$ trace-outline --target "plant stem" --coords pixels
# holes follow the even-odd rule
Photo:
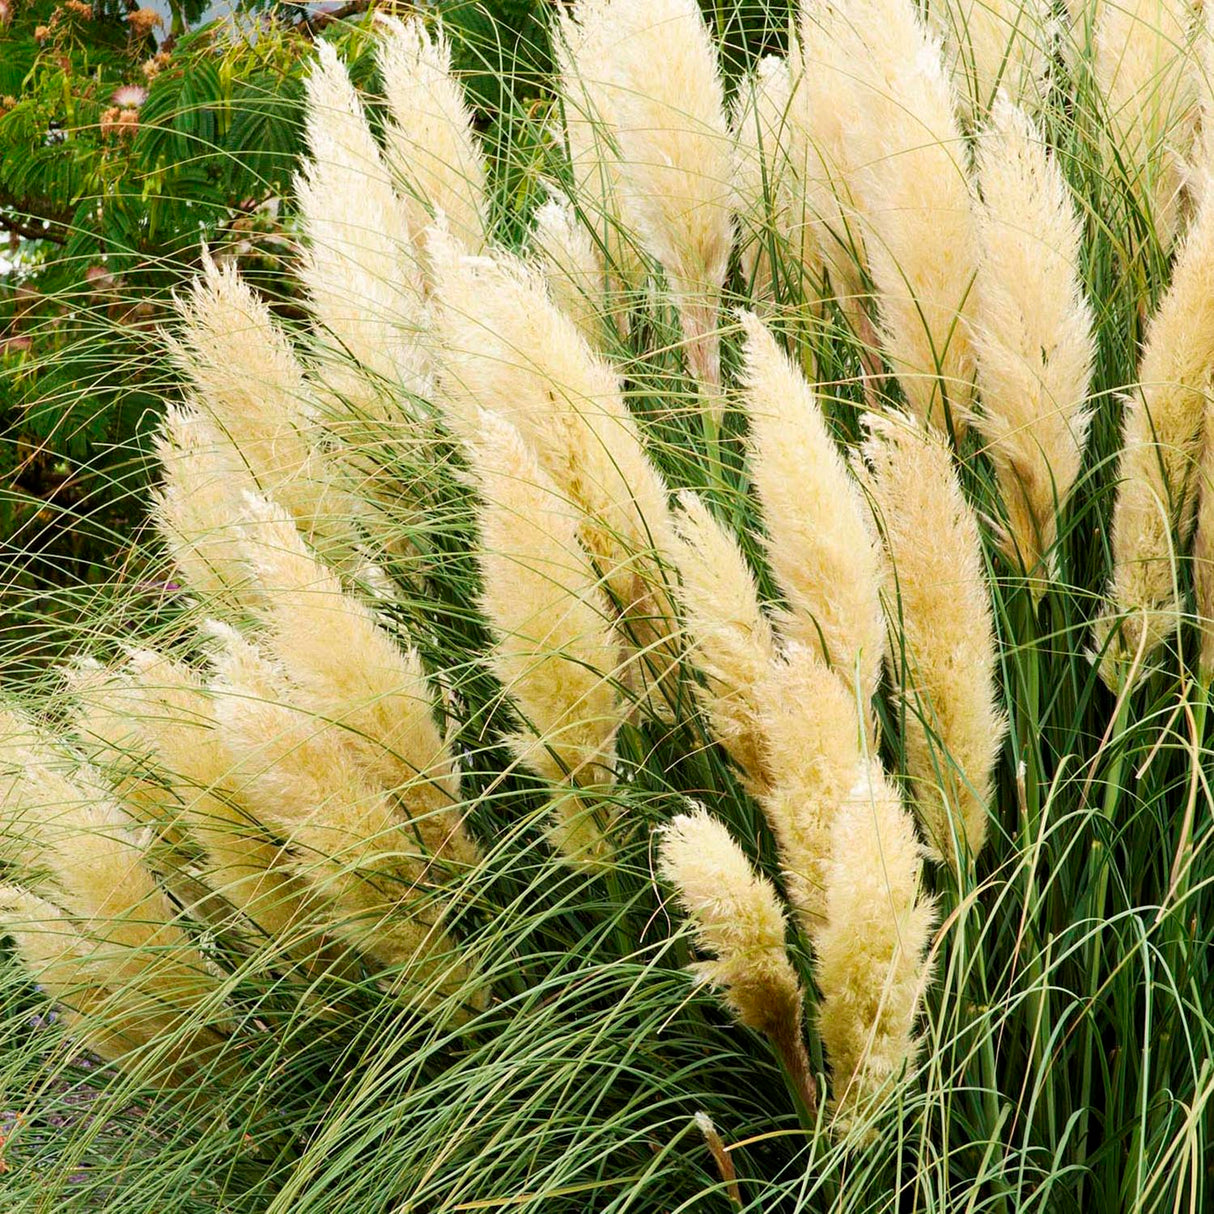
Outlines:
[[[1091,935],[1084,955],[1084,971],[1088,976],[1087,999],[1089,1006],[1084,1033],[1079,1107],[1076,1111],[1076,1164],[1082,1168],[1090,1152],[1089,1132],[1095,1049],[1101,1044],[1095,1021],[1096,998],[1100,987],[1101,935],[1099,923],[1103,920],[1109,875],[1110,858],[1100,840],[1094,838],[1091,851],[1098,868],[1088,919],[1092,925]],[[1122,688],[1117,716],[1110,734],[1110,744],[1114,748],[1099,816],[1107,822],[1112,823],[1120,798],[1122,772],[1126,750],[1121,742],[1125,734],[1129,712],[1130,694]]]

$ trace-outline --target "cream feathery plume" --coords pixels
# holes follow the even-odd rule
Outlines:
[[[753,572],[733,535],[711,513],[699,497],[687,490],[678,496],[682,509],[675,522],[680,544],[676,559],[681,581],[681,602],[695,660],[706,681],[699,691],[714,735],[738,766],[747,785],[756,795],[769,786],[769,776],[760,695],[778,653],[770,621],[761,609]]]
[[[1199,472],[1198,503],[1192,554],[1196,622],[1199,634],[1198,672],[1203,686],[1208,687],[1214,679],[1214,445],[1207,441],[1203,443]],[[1214,433],[1214,417],[1210,416],[1211,405],[1207,402],[1206,433]]]
[[[280,681],[281,674],[247,642],[216,649],[212,657],[215,674],[209,685],[215,700],[216,725],[234,762],[238,786],[260,819],[288,840],[293,868],[329,906],[331,931],[385,967],[402,967],[401,982],[424,989],[427,1004],[467,988],[471,970],[441,926],[445,903],[433,895],[441,880],[433,853],[391,795],[375,785],[340,731],[295,706],[266,698],[264,690]]]
[[[707,685],[699,690],[713,733],[740,768],[744,783],[759,801],[776,841],[789,898],[803,927],[813,936],[823,922],[824,875],[830,852],[829,833],[838,807],[852,785],[864,730],[856,696],[822,661],[816,648],[777,639],[760,604],[752,572],[736,541],[693,494],[682,494],[683,511],[677,522],[681,547],[676,560],[682,579],[682,604],[695,658]]]
[[[825,919],[825,876],[830,857],[830,834],[838,809],[854,782],[854,772],[862,754],[863,726],[856,697],[810,648],[791,643],[756,690],[769,782],[758,798],[776,841],[788,896],[804,929],[814,939]]]
[[[174,839],[186,836],[203,851],[202,871],[205,884],[243,914],[263,936],[298,956],[315,954],[317,941],[305,928],[312,908],[304,885],[288,868],[281,846],[271,838],[241,797],[233,779],[232,762],[216,729],[214,705],[199,675],[185,664],[150,650],[132,649],[123,668],[79,667],[69,675],[77,706],[74,715],[76,728],[114,779],[125,802],[141,804],[156,830]]]
[[[881,561],[879,545],[864,498],[830,432],[815,393],[763,324],[751,313],[740,314],[745,333],[744,399],[751,426],[751,470],[766,525],[768,562],[790,606],[777,622],[785,636],[818,652],[848,688],[858,680],[861,702],[866,705],[876,690],[887,646],[886,627],[880,600]]]
[[[176,914],[144,863],[143,849],[134,839],[131,820],[107,792],[98,774],[80,766],[69,753],[61,751],[42,732],[10,710],[0,711],[0,761],[6,769],[0,789],[7,836],[18,840],[23,881],[38,896],[59,906],[89,943],[92,957],[103,967],[110,987],[129,985],[143,997],[174,1015],[199,1015],[216,1028],[227,1025],[217,982],[177,921]]]
[[[393,191],[390,175],[364,115],[359,97],[331,43],[316,42],[318,57],[306,79],[306,136],[310,158],[294,182],[307,246],[301,273],[319,326],[336,345],[318,370],[323,380],[355,411],[379,419],[397,417],[400,393],[382,392],[377,384],[424,396],[428,391],[429,360],[424,341],[423,277],[405,206]],[[349,357],[362,367],[371,383],[344,363]]]
[[[776,891],[768,879],[756,872],[726,827],[700,807],[692,815],[677,814],[659,836],[659,872],[674,888],[678,901],[690,920],[698,947],[713,957],[692,967],[698,979],[719,991],[724,1004],[742,1024],[768,1036],[781,1057],[807,1109],[812,1115],[818,1095],[805,1052],[802,1028],[803,992],[785,948],[785,920]]]
[[[249,493],[245,499],[241,551],[264,591],[258,614],[267,628],[263,645],[289,678],[288,698],[301,709],[337,726],[374,781],[394,791],[406,803],[420,838],[436,854],[471,866],[478,852],[464,829],[459,808],[458,772],[433,716],[433,701],[417,651],[400,646],[377,618],[373,610],[343,586],[335,574],[314,556],[285,512],[264,498]]]
[[[1053,49],[1059,31],[1048,0],[934,0],[928,10],[930,22],[944,42],[954,88],[971,117],[978,118],[989,108],[998,91],[1004,91],[1015,103],[1035,111],[1045,98]]]
[[[187,862],[190,843],[179,802],[160,780],[150,778],[153,767],[152,748],[138,728],[139,723],[120,696],[126,685],[126,673],[90,658],[79,658],[61,672],[72,699],[71,719],[85,758],[102,772],[124,809],[151,828],[171,848],[171,863]]]
[[[660,681],[674,664],[667,639],[675,625],[662,564],[674,545],[666,487],[646,453],[635,421],[627,409],[615,370],[589,347],[575,325],[551,300],[537,271],[504,252],[490,259],[465,257],[440,230],[431,230],[430,248],[437,279],[437,321],[444,349],[443,397],[451,425],[466,438],[475,439],[480,407],[504,416],[517,427],[560,493],[585,515],[581,535],[628,625],[632,639]]]
[[[482,607],[497,637],[490,662],[522,716],[522,730],[510,741],[520,760],[554,783],[595,790],[614,784],[615,737],[626,711],[613,679],[619,656],[608,606],[599,589],[597,576],[578,539],[578,513],[558,491],[514,428],[499,416],[482,411],[480,433],[469,449],[481,495],[479,561],[483,580]],[[575,794],[554,799],[553,845],[569,859],[603,863],[613,853],[608,831],[595,822],[594,806]]]
[[[257,484],[286,507],[306,534],[336,560],[348,559],[359,541],[351,520],[360,512],[356,499],[337,485],[329,464],[317,450],[320,423],[304,373],[290,342],[264,303],[239,276],[234,265],[219,266],[208,256],[188,292],[176,300],[180,325],[165,341],[179,369],[190,379],[194,397],[231,444]]]
[[[1197,135],[1194,141],[1186,181],[1187,194],[1194,214],[1200,209],[1208,192],[1214,168],[1214,13],[1209,5],[1202,5],[1194,20],[1193,31],[1194,50],[1192,71],[1197,98]]]
[[[388,165],[400,183],[412,233],[420,233],[436,213],[444,214],[451,233],[472,252],[480,252],[489,231],[484,159],[472,126],[472,116],[460,85],[451,72],[451,47],[441,29],[431,38],[421,16],[402,21],[388,17],[378,17],[383,31],[378,47],[377,60],[391,119],[385,129],[385,145]]]
[[[813,223],[808,219],[801,178],[793,159],[794,123],[792,118],[794,85],[800,85],[800,75],[794,80],[788,60],[770,55],[763,58],[753,74],[741,84],[730,116],[734,145],[734,201],[744,241],[741,251],[741,272],[753,299],[768,300],[787,293],[788,283],[781,285],[775,280],[795,266],[794,293],[816,288],[822,273],[822,260]]]
[[[979,210],[980,254],[972,329],[982,410],[972,419],[986,439],[1008,513],[1011,551],[1029,574],[1044,572],[1056,538],[1058,513],[1070,493],[1079,472],[1091,415],[1087,406],[1095,349],[1092,312],[1084,295],[1079,266],[1082,231],[1064,179],[1054,157],[1047,154],[1044,139],[1024,112],[1000,95],[979,142],[978,171],[982,194]]]
[[[844,128],[844,112],[849,104],[855,68],[848,58],[851,49],[844,45],[843,15],[837,6],[815,0],[802,0],[796,42],[789,52],[793,86],[789,112],[789,155],[794,172],[801,182],[803,221],[811,226],[822,261],[829,272],[832,293],[858,334],[865,329],[862,304],[864,290],[862,276],[867,267],[863,235],[850,185],[856,169]]]
[[[577,0],[572,19],[564,22],[568,54],[581,85],[617,148],[621,214],[649,254],[664,268],[673,292],[685,338],[689,367],[699,382],[712,393],[720,386],[717,315],[731,247],[731,147],[716,51],[695,0]]]
[[[197,410],[169,404],[162,427],[155,439],[155,450],[164,474],[162,484],[152,495],[152,516],[158,533],[187,586],[212,611],[223,614],[238,614],[257,598],[258,591],[239,555],[237,526],[242,492],[255,486],[251,476],[230,441]]]
[[[1092,70],[1107,126],[1107,170],[1123,179],[1137,206],[1147,213],[1160,247],[1167,250],[1180,230],[1186,166],[1196,132],[1199,70],[1195,56],[1193,7],[1184,0],[1130,0],[1100,3],[1093,33]]]
[[[555,304],[571,318],[592,349],[602,342],[604,319],[609,315],[610,301],[607,285],[607,270],[602,250],[579,221],[572,204],[553,194],[536,211],[532,241],[542,264],[550,295]]]
[[[573,195],[592,233],[595,245],[603,251],[607,271],[608,295],[636,290],[645,279],[645,268],[635,233],[628,228],[622,216],[623,178],[610,95],[596,69],[583,74],[583,65],[592,67],[602,59],[605,27],[601,17],[603,2],[584,3],[576,18],[563,8],[557,11],[557,24],[552,43],[560,84],[558,93],[573,179]],[[627,312],[621,309],[621,331],[627,330]]]
[[[843,0],[831,30],[839,45],[835,55],[851,78],[844,97],[833,102],[839,107],[850,168],[848,180],[862,224],[866,256],[874,285],[883,347],[914,413],[943,429],[946,403],[957,421],[962,421],[972,399],[974,363],[966,322],[972,305],[969,298],[977,261],[975,220],[967,171],[967,156],[939,43],[922,24],[912,0]]]
[[[114,976],[108,955],[78,929],[58,906],[16,885],[0,885],[0,926],[13,940],[20,962],[62,1013],[65,1028],[89,1051],[108,1061],[136,1067],[155,1084],[172,1089],[194,1074],[224,1040],[216,1031],[179,1011],[167,1010],[155,991],[144,990],[137,981],[111,986]],[[133,1057],[135,1051],[156,1042],[155,1056]]]
[[[860,765],[858,782],[841,808],[834,825],[831,861],[827,873],[826,904],[827,923],[816,939],[817,981],[823,996],[817,1023],[831,1069],[836,1114],[840,1128],[861,1117],[874,1100],[886,1093],[918,1051],[913,1022],[929,977],[927,954],[935,908],[921,887],[922,857],[911,817],[904,809],[898,791],[875,761]]]
[[[1094,628],[1103,679],[1112,687],[1117,687],[1121,671],[1142,651],[1141,671],[1156,648],[1176,630],[1182,613],[1177,580],[1177,537],[1182,545],[1192,530],[1196,505],[1195,472],[1202,448],[1206,402],[1214,369],[1214,193],[1205,199],[1177,256],[1171,282],[1149,325],[1139,369],[1139,383],[1125,399],[1123,446],[1118,467],[1119,488],[1112,521],[1113,573],[1107,593],[1108,604]]]
[[[900,650],[889,655],[890,677],[907,715],[904,739],[907,767],[928,841],[944,858],[976,857],[984,844],[994,771],[1007,723],[997,704],[997,652],[977,519],[965,498],[944,439],[906,416],[866,417],[864,480],[890,561],[888,609],[901,637]]]

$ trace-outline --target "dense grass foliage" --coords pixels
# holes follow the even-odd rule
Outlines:
[[[679,1],[611,0],[576,12],[677,12],[672,30],[641,28],[640,119],[595,113],[579,160],[579,106],[624,37],[578,64],[575,26],[551,27],[561,83],[475,123],[443,91],[459,74],[399,75],[442,118],[420,135],[380,74],[361,74],[365,123],[336,54],[310,74],[297,313],[274,313],[224,265],[211,266],[150,358],[172,409],[162,440],[163,489],[127,571],[75,598],[44,650],[93,661],[51,668],[40,649],[34,595],[0,636],[6,699],[0,722],[0,908],[9,936],[0,968],[0,1197],[5,1209],[312,1214],[475,1211],[1202,1211],[1210,1204],[1214,1005],[1207,582],[1209,476],[1202,417],[1214,369],[1211,33],[1188,8],[940,3],[924,14],[901,0],[808,4],[791,41],[781,11],[719,3],[703,22]],[[993,420],[1027,403],[998,399],[992,349],[1050,316],[1043,294],[984,333],[983,269],[1019,259],[1027,282],[1047,263],[1073,323],[1082,400],[1044,399],[1085,440],[1064,485],[1065,445],[1025,449],[1049,471],[1029,529]],[[858,825],[825,845],[826,912],[771,808],[773,781],[721,725],[751,703],[763,745],[781,711],[815,747],[832,703],[849,705],[874,807],[886,788],[890,828],[871,853],[839,851],[869,820],[854,793],[827,806]],[[723,682],[708,626],[715,599],[695,600],[687,490],[695,493],[750,570],[782,672],[804,657],[816,694],[800,699],[776,681]],[[867,953],[926,983],[845,988],[865,1024],[908,996],[915,1042],[882,1037],[888,1068],[850,1099],[831,1023],[850,959]],[[837,647],[860,623],[831,605],[841,590],[781,543],[803,507],[808,551],[853,518],[882,571],[872,585],[886,657]],[[1011,97],[1074,231],[1022,231],[995,212],[1000,84]],[[701,808],[726,827],[755,889],[701,889],[671,848],[670,823]],[[960,503],[937,519],[880,513],[895,500],[881,474],[881,434],[902,434]],[[687,84],[696,46],[720,58],[738,140],[687,158],[730,178],[699,179],[679,158],[720,109]],[[790,400],[822,419],[839,460],[781,472],[775,418]],[[795,1046],[741,981],[759,953],[798,993]],[[792,90],[745,134],[756,45],[787,56]],[[249,890],[230,857],[255,839],[283,902]],[[960,601],[976,625],[932,651],[920,625]],[[898,888],[889,843],[914,810],[923,850]],[[1124,520],[1140,485],[1166,521],[1156,550]],[[1135,466],[1122,430],[1144,416],[1157,445]],[[923,664],[940,660],[939,703],[905,692]],[[1060,359],[1044,339],[1022,362],[1050,384]],[[782,945],[737,912],[775,905]],[[566,219],[582,262],[552,255]],[[375,55],[369,29],[330,44]],[[854,926],[837,909],[874,883]],[[1144,348],[1168,373],[1144,383]],[[820,503],[827,477],[851,495]],[[293,898],[305,911],[263,926]]]

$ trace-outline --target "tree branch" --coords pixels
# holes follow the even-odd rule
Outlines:
[[[56,205],[49,200],[35,200],[18,198],[0,184],[0,229],[31,240],[48,240],[61,245],[66,243],[73,208]]]

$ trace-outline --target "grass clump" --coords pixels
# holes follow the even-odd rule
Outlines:
[[[1,1180],[11,1208],[270,1211],[1203,1209],[1210,1107],[1209,842],[1205,408],[1214,362],[1207,312],[1207,140],[1190,119],[1111,120],[1131,83],[1101,58],[1119,37],[1204,97],[1205,28],[1184,39],[1101,8],[1071,18],[943,4],[925,18],[909,0],[860,0],[799,12],[785,54],[726,80],[717,35],[690,1],[581,0],[553,29],[560,79],[549,111],[514,116],[547,197],[529,214],[480,145],[442,34],[415,18],[381,30],[386,124],[327,45],[308,78],[308,162],[297,177],[308,322],[288,327],[230,269],[207,263],[164,344],[184,383],[162,426],[147,548],[167,587],[125,633],[90,615],[71,667],[10,684],[0,755],[5,962],[0,1085],[11,1111]],[[1143,136],[1164,123],[1167,155]]]

